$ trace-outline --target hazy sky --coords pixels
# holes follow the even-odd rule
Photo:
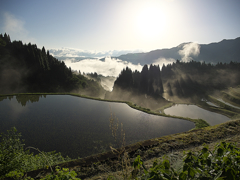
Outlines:
[[[21,40],[26,43],[30,42],[37,45],[40,49],[43,45],[46,49],[67,47],[92,51],[127,50],[133,50],[140,49],[146,51],[157,49],[174,47],[184,42],[196,42],[202,44],[207,44],[211,42],[217,42],[223,39],[233,39],[240,36],[240,0],[63,0],[0,0],[0,33],[8,33],[12,40]]]

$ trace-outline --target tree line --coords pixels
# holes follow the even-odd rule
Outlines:
[[[213,64],[209,63],[193,61],[187,62],[182,62],[177,59],[176,63],[169,64],[165,66],[164,64],[161,71],[163,83],[165,88],[165,91],[169,96],[188,97],[212,92],[216,90],[221,90],[225,89],[229,87],[236,86],[240,84],[240,63],[231,61],[230,63],[224,63],[218,62],[217,64]]]
[[[114,86],[113,91],[120,88],[120,89],[132,91],[136,93],[137,94],[146,94],[154,96],[162,96],[163,90],[163,88],[161,74],[159,66],[156,66],[151,64],[149,68],[148,68],[147,64],[143,67],[141,72],[140,72],[136,70],[134,72],[129,68],[127,67],[121,71],[120,75],[119,75],[114,84]]]
[[[48,49],[47,52],[43,46],[41,50],[34,44],[29,43],[27,44],[23,44],[22,41],[15,41],[11,42],[10,36],[5,33],[4,35],[0,34],[0,93],[39,92],[65,92],[86,90],[90,95],[94,95],[98,96],[98,94],[104,91],[100,84],[94,81],[88,79],[82,75],[73,73],[70,67],[68,68],[63,61],[59,61],[51,55],[50,55]]]
[[[220,63],[214,64],[202,62],[193,61],[187,62],[182,62],[176,59],[176,62],[162,66],[161,71],[159,66],[151,64],[148,69],[148,65],[144,65],[141,72],[137,71],[138,70],[133,71],[127,67],[123,69],[114,83],[114,87],[112,93],[108,94],[107,98],[120,97],[124,96],[120,94],[124,93],[131,92],[129,96],[136,95],[143,95],[141,94],[149,95],[153,97],[158,97],[163,96],[163,92],[166,97],[171,97],[176,96],[180,98],[192,97],[201,95],[201,96],[212,92],[216,90],[221,90],[225,89],[229,87],[236,86],[240,84],[240,63],[231,61],[230,63]]]

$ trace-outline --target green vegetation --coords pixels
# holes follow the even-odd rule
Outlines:
[[[208,96],[209,99],[216,104],[225,109],[228,110],[235,112],[240,112],[240,110],[226,104],[222,102],[211,96]]]
[[[190,151],[186,152],[181,164],[180,167],[176,167],[172,166],[171,158],[167,156],[164,157],[162,161],[155,160],[151,166],[145,166],[145,162],[141,158],[146,159],[146,156],[138,155],[131,162],[130,155],[125,147],[121,147],[120,149],[111,148],[119,158],[117,160],[123,169],[121,171],[121,175],[123,179],[158,179],[177,180],[204,179],[226,180],[231,179],[236,180],[240,178],[240,149],[234,144],[223,142],[217,144],[212,152],[206,144],[201,150],[196,153]],[[30,179],[37,178],[42,180],[59,179],[79,179],[81,173],[74,170],[70,171],[68,167],[64,167],[64,163],[59,166],[55,166],[55,171],[52,170],[48,173],[38,174],[37,177],[33,176],[28,176],[28,171],[33,169],[33,164],[37,168],[42,168],[43,165],[46,172],[49,167],[53,168],[53,165],[62,162],[53,158],[46,153],[44,157],[43,156],[36,158],[38,155],[34,155],[23,149],[22,141],[20,138],[21,136],[14,127],[5,134],[1,134],[0,153],[0,169],[1,179],[8,177],[16,179]],[[117,177],[108,172],[108,179],[112,180]],[[237,125],[233,123],[227,123],[233,127]],[[42,165],[35,165],[38,161],[42,162]],[[101,165],[99,161],[96,165],[100,167]],[[157,152],[153,148],[151,152]],[[71,163],[65,163],[66,165]],[[56,157],[55,153],[54,157]]]
[[[25,151],[23,141],[21,138],[21,134],[17,132],[16,128],[12,128],[12,129],[7,131],[7,133],[1,133],[0,150],[0,179],[6,177],[20,177],[24,175],[24,173],[38,169],[43,168],[50,168],[54,165],[64,162],[65,162],[72,160],[68,157],[65,157],[67,158],[62,157],[60,153],[50,152],[43,152],[36,154],[30,153],[29,148]]]
[[[176,104],[172,102],[168,103],[167,105],[163,106],[155,111],[159,112],[160,111],[165,114],[164,111],[164,109],[168,108]]]
[[[238,93],[233,90],[231,91],[230,89],[230,92],[225,92],[223,91],[222,93],[224,101],[225,99],[233,103],[237,106],[240,106],[239,103],[240,105],[240,97],[239,93]]]
[[[62,168],[62,169],[57,166],[56,167],[56,172],[51,171],[53,172],[52,173],[47,175],[39,180],[81,180],[81,179],[76,177],[77,175],[78,174],[74,171],[69,171],[69,169],[67,168]]]
[[[139,155],[135,160],[133,164],[134,168],[132,175],[132,179],[147,179],[170,180],[188,180],[192,179],[207,180],[213,180],[211,179],[218,180],[236,180],[240,178],[240,149],[233,144],[228,143],[224,142],[219,143],[212,152],[206,145],[201,151],[196,154],[192,152],[187,152],[183,160],[183,165],[182,169],[178,172],[170,166],[170,163],[168,159],[165,159],[161,162],[154,162],[151,168],[147,169],[144,164]]]
[[[209,123],[208,124],[205,120],[201,119],[197,119],[195,123],[196,128],[195,129],[203,128],[206,127],[210,126]]]

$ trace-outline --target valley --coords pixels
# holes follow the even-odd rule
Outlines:
[[[24,44],[20,41],[10,41],[10,37],[6,35],[1,35],[0,39],[2,43],[0,47],[1,57],[0,80],[0,132],[5,133],[14,126],[22,135],[26,146],[35,147],[44,152],[58,151],[67,160],[56,161],[58,166],[72,168],[80,178],[98,178],[102,176],[119,173],[121,166],[117,160],[122,152],[127,153],[131,164],[139,154],[150,165],[155,158],[161,159],[162,155],[176,156],[176,161],[171,161],[172,165],[182,158],[184,150],[189,149],[196,151],[206,142],[212,147],[217,142],[224,140],[231,142],[236,142],[239,148],[238,136],[239,138],[240,100],[239,73],[240,63],[232,61],[228,63],[218,63],[214,65],[209,63],[193,61],[185,62],[177,60],[171,64],[161,66],[152,64],[143,66],[141,71],[133,71],[128,67],[124,68],[118,77],[106,76],[95,73],[85,74],[67,67],[64,62],[58,60],[49,54],[44,48],[38,49],[36,45]],[[44,168],[37,167],[27,174],[33,177],[41,171],[50,172]],[[38,156],[33,149],[29,151]],[[14,80],[14,76],[19,77]],[[132,171],[131,166],[128,171]]]

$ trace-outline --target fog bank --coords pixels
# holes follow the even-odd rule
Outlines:
[[[129,62],[109,57],[102,61],[98,59],[85,59],[81,61],[75,62],[73,61],[76,59],[72,58],[68,58],[64,60],[65,63],[67,67],[71,67],[72,70],[76,70],[79,71],[79,69],[81,73],[93,73],[95,72],[104,76],[112,76],[117,77],[123,69],[127,67],[127,66],[133,70],[134,71],[136,70],[141,71],[142,67],[140,64],[136,65]]]

